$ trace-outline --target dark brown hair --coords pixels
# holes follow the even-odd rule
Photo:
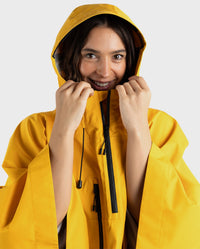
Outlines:
[[[99,26],[103,26],[108,27],[114,30],[119,36],[124,44],[125,48],[127,52],[126,59],[126,71],[122,82],[127,81],[128,77],[132,76],[135,72],[136,62],[135,50],[133,34],[133,26],[123,19],[114,15],[106,14],[101,14],[103,15],[98,15],[87,20],[77,26],[68,33],[60,43],[57,48],[54,54],[55,59],[57,68],[62,77],[66,80],[70,79],[78,82],[82,78],[80,73],[79,68],[81,57],[81,51],[85,44],[89,33],[92,29]]]

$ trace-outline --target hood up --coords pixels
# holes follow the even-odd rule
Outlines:
[[[142,56],[143,52],[145,48],[146,44],[145,40],[142,34],[129,17],[117,7],[109,4],[87,4],[89,5],[85,5],[78,7],[72,12],[63,25],[58,34],[52,51],[51,57],[54,69],[58,77],[59,86],[63,85],[64,84],[66,80],[62,77],[59,69],[57,66],[57,62],[54,55],[57,49],[63,40],[70,31],[77,26],[86,20],[94,16],[104,14],[108,14],[117,16],[125,20],[132,25],[133,29],[133,36],[136,52],[136,61],[137,59],[135,74],[138,75]]]

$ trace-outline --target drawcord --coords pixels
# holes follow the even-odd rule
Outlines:
[[[79,179],[77,183],[77,188],[80,189],[82,188],[82,182],[81,178],[82,172],[83,156],[84,152],[84,138],[85,128],[83,128],[83,132],[82,147],[82,152],[81,161],[80,174]]]
[[[107,157],[107,161],[108,171],[109,180],[110,190],[111,199],[112,213],[116,213],[118,212],[118,208],[116,195],[115,182],[114,174],[113,169],[112,154],[110,144],[109,130],[110,120],[110,96],[111,92],[109,90],[108,94],[107,103],[107,119],[106,121],[104,115],[103,111],[102,102],[101,103],[101,109],[103,121],[104,131],[104,142],[101,147],[99,152],[102,153],[102,150],[105,143],[105,148],[103,154],[104,154],[106,150]],[[82,188],[82,182],[81,178],[82,170],[83,159],[84,151],[84,136],[85,128],[83,128],[83,132],[82,149],[81,163],[79,180],[78,180],[77,184],[77,188],[80,189]],[[106,122],[107,120],[107,124]]]

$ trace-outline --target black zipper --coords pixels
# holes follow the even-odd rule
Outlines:
[[[93,211],[96,211],[98,215],[99,232],[99,248],[102,249],[103,249],[103,232],[102,219],[101,206],[100,199],[99,190],[99,186],[98,184],[94,184],[94,188],[95,200],[93,207]]]
[[[107,101],[107,120],[105,120],[105,118],[103,108],[103,104],[101,101],[100,104],[102,117],[103,123],[104,132],[105,146],[106,156],[107,160],[107,164],[109,180],[110,191],[111,201],[112,213],[117,213],[118,211],[117,201],[115,183],[114,172],[113,168],[112,155],[110,141],[109,129],[110,117],[110,92],[109,90]]]

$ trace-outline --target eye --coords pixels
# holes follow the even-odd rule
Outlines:
[[[95,59],[96,57],[96,55],[92,53],[87,53],[83,56],[86,58],[91,59]]]
[[[125,56],[122,54],[116,54],[113,56],[114,60],[118,61],[122,60]]]

